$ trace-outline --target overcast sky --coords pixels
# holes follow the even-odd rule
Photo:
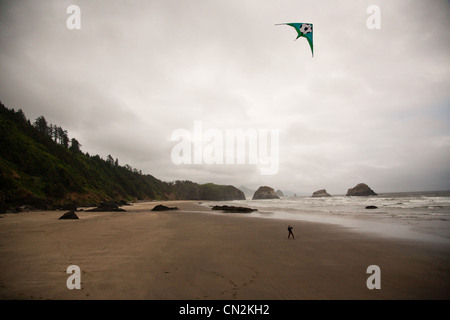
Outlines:
[[[121,165],[128,164],[165,181],[190,180],[200,183],[210,182],[255,188],[264,184],[282,190],[308,194],[324,187],[330,194],[343,194],[358,183],[365,182],[377,192],[435,190],[450,190],[450,7],[448,1],[425,1],[333,0],[321,1],[279,0],[101,1],[6,1],[0,0],[0,100],[8,107],[23,110],[30,120],[43,114],[48,121],[61,126],[80,142],[84,152],[118,158]],[[272,175],[262,175],[257,164],[173,164],[171,153],[177,142],[170,139],[176,129],[194,130],[194,121],[201,121],[204,130],[215,129],[225,135],[226,130],[249,129],[279,130],[279,171]],[[294,40],[298,34],[292,27],[274,24],[287,22],[313,23],[314,57],[305,38]],[[73,3],[81,8],[81,30],[69,30],[65,22],[71,15],[65,11]],[[373,13],[366,13],[370,4],[380,7],[380,29],[369,29],[366,23]]]

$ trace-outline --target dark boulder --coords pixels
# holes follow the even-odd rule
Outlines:
[[[366,209],[377,209],[378,207],[374,205],[369,205],[364,208]]]
[[[126,211],[118,206],[116,203],[112,202],[103,202],[96,208],[87,210],[85,211],[92,212],[121,212]]]
[[[280,198],[276,193],[273,188],[266,186],[262,186],[258,188],[258,189],[254,194],[252,199],[254,200],[263,199],[280,199]]]
[[[59,220],[64,219],[79,219],[79,218],[74,211],[69,211],[67,212],[60,217]]]
[[[374,196],[378,195],[366,184],[364,183],[360,183],[353,188],[348,189],[346,196]]]
[[[151,210],[154,211],[161,211],[176,210],[180,210],[176,207],[168,207],[160,204],[156,206]]]
[[[212,210],[220,210],[233,213],[250,213],[256,211],[258,210],[256,209],[249,208],[245,207],[235,206],[231,206],[225,205],[221,206],[215,205],[217,206],[212,207]]]

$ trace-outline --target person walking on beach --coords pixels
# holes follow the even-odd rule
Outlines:
[[[289,238],[290,240],[291,234],[292,236],[295,241],[295,237],[292,231],[293,229],[293,227],[289,225],[288,224],[288,228],[287,229],[289,233],[288,236],[288,240]]]

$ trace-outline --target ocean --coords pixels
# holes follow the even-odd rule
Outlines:
[[[450,191],[436,191],[429,192],[382,193],[377,196],[365,197],[349,197],[342,195],[320,198],[314,198],[309,196],[289,197],[284,197],[280,199],[262,200],[243,200],[220,202],[203,202],[204,206],[225,205],[231,205],[249,207],[259,210],[252,213],[233,213],[233,215],[241,215],[258,218],[288,220],[292,221],[299,220],[332,224],[346,227],[356,232],[370,233],[388,237],[399,238],[422,241],[429,241],[450,244]],[[232,214],[216,211],[211,211],[212,214]],[[365,209],[369,205],[378,207],[375,209]]]

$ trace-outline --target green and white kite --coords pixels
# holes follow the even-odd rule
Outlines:
[[[299,37],[303,37],[306,38],[310,46],[312,54],[312,58],[314,56],[313,45],[313,24],[307,23],[284,23],[275,25],[287,25],[293,27],[297,31],[298,35],[296,39],[294,41],[298,39]]]

